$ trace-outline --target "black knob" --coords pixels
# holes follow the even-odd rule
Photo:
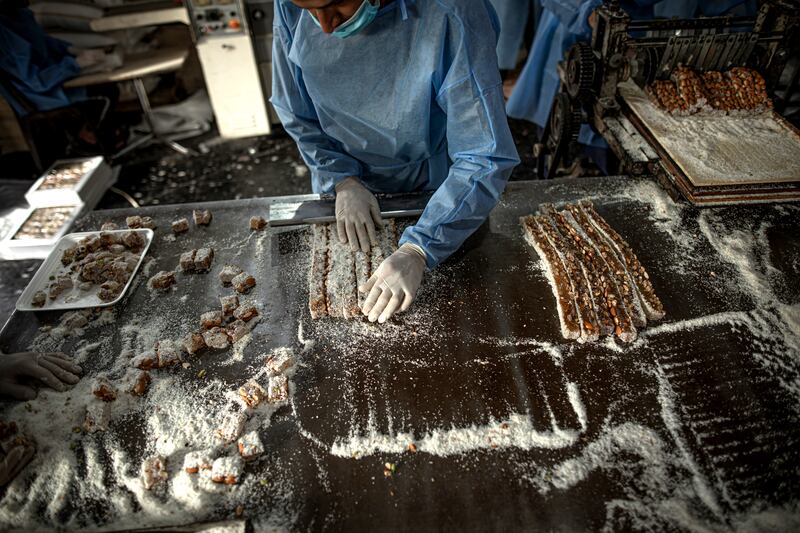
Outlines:
[[[264,18],[265,16],[265,12],[261,9],[254,9],[252,13],[252,18],[255,20],[260,20]]]

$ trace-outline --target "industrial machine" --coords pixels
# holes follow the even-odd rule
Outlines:
[[[263,85],[254,49],[254,44],[245,4],[242,0],[188,0],[188,7],[199,59],[202,66],[207,88],[221,137],[244,137],[271,133],[267,109],[268,89]]]
[[[576,154],[576,141],[581,123],[585,122],[602,135],[620,161],[620,172],[633,175],[654,174],[676,199],[679,195],[700,206],[753,201],[800,200],[800,133],[778,113],[797,83],[796,74],[779,95],[776,91],[787,60],[800,49],[800,1],[765,1],[755,17],[719,17],[633,21],[617,1],[607,1],[599,8],[591,42],[578,42],[569,50],[560,66],[561,85],[541,142],[537,147],[540,176],[553,177],[558,167]],[[677,66],[688,66],[699,72],[725,71],[738,66],[750,67],[763,75],[776,107],[753,116],[711,114],[691,116],[673,116],[658,109],[642,89],[656,80],[667,79]]]

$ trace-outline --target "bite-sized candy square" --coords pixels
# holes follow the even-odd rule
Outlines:
[[[219,277],[220,281],[223,286],[227,286],[231,285],[232,279],[242,272],[242,269],[235,265],[226,264],[220,272]]]
[[[176,283],[175,271],[160,271],[155,275],[150,278],[149,282],[149,286],[154,289],[164,291],[168,289]]]
[[[265,365],[270,376],[276,376],[283,373],[288,369],[294,365],[294,358],[291,352],[285,349],[281,349],[274,352],[267,357]]]
[[[227,348],[229,345],[229,339],[225,329],[219,327],[215,327],[204,332],[203,337],[205,344],[210,348],[222,350]]]
[[[233,295],[226,296],[220,297],[220,302],[222,309],[223,315],[230,315],[237,309],[239,305],[239,300],[237,295]]]
[[[276,403],[286,401],[289,395],[288,378],[284,375],[270,376],[268,390],[268,401],[271,403]]]
[[[101,226],[101,231],[109,231],[118,230],[119,226],[115,223],[110,221],[105,221]]]
[[[187,218],[182,218],[172,222],[171,227],[174,234],[179,234],[187,232],[189,229],[189,222]]]
[[[123,285],[113,280],[110,280],[103,283],[100,287],[98,294],[99,299],[106,302],[113,300],[118,297],[124,287]]]
[[[158,359],[153,349],[145,352],[134,357],[131,362],[132,366],[144,370],[149,370],[158,367]]]
[[[221,326],[223,322],[224,318],[222,311],[208,311],[210,312],[203,313],[200,318],[201,325],[203,329],[210,329],[214,327]]]
[[[135,231],[129,231],[123,235],[122,240],[123,244],[130,249],[134,250],[138,250],[142,248],[145,243],[144,238],[139,232]]]
[[[235,412],[227,415],[222,424],[216,433],[216,436],[225,442],[234,442],[243,432],[247,419],[247,415],[242,412]]]
[[[230,457],[221,457],[216,459],[212,465],[211,480],[216,483],[221,483],[229,485],[237,484],[241,478],[242,468],[242,461],[240,457],[236,456]]]
[[[258,311],[255,305],[249,302],[244,302],[239,305],[236,309],[233,314],[236,319],[248,322],[259,315]]]
[[[203,450],[193,451],[186,454],[183,465],[184,471],[190,474],[195,474],[202,470],[211,470],[214,462],[214,455],[213,451]]]
[[[264,229],[268,223],[263,217],[259,216],[252,216],[249,221],[250,229],[255,231]]]
[[[144,228],[154,230],[156,229],[156,226],[152,218],[148,216],[144,216],[143,218],[142,216],[142,228]]]
[[[190,354],[195,354],[207,346],[205,342],[202,334],[195,332],[191,332],[186,334],[182,341],[185,351]]]
[[[168,478],[167,465],[166,458],[159,455],[155,455],[147,458],[143,461],[141,468],[141,475],[144,487],[148,490],[152,489],[157,484],[165,482]]]
[[[158,360],[158,366],[162,368],[179,363],[181,359],[180,350],[174,341],[170,339],[157,341],[156,348],[156,353]]]
[[[213,261],[214,257],[214,252],[212,248],[201,248],[197,250],[194,259],[194,269],[198,272],[204,272],[209,270]]]
[[[146,392],[151,382],[150,374],[146,371],[141,371],[135,380],[132,388],[131,393],[136,396],[143,396]]]
[[[194,260],[197,252],[197,250],[191,250],[181,254],[179,262],[180,263],[180,267],[183,272],[190,272],[195,270]]]
[[[255,459],[264,453],[265,449],[263,444],[257,431],[251,431],[241,436],[237,443],[240,455],[244,461],[250,461]]]
[[[228,324],[225,328],[231,343],[235,343],[247,335],[250,331],[248,324],[241,320],[236,320]]]
[[[126,224],[128,228],[133,229],[137,229],[142,228],[142,223],[143,221],[141,216],[136,215],[132,216],[126,217]]]
[[[83,428],[87,433],[94,433],[100,431],[107,431],[111,418],[111,405],[104,401],[93,400],[87,405]]]
[[[247,292],[256,285],[256,281],[254,277],[244,272],[243,272],[232,279],[232,285],[236,291],[243,294]]]
[[[267,394],[265,390],[254,380],[250,380],[238,389],[239,396],[246,405],[251,408],[257,407],[261,402],[266,400]]]
[[[117,396],[117,391],[105,377],[96,377],[92,387],[92,392],[94,396],[105,402],[110,402],[116,400]]]
[[[209,225],[211,222],[213,216],[210,210],[193,210],[193,217],[195,225]]]

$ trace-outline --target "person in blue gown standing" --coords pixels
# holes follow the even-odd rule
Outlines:
[[[397,251],[385,260],[360,290],[368,294],[361,311],[372,321],[382,322],[411,305],[426,269],[432,269],[449,256],[483,223],[501,195],[512,170],[519,160],[507,121],[496,53],[498,20],[488,0],[448,0],[426,1],[396,0],[276,0],[275,5],[273,51],[273,84],[271,101],[287,132],[292,136],[311,172],[312,190],[317,193],[334,193],[338,239],[366,252],[375,241],[375,226],[382,223],[375,193],[434,191],[418,222],[404,231]]]

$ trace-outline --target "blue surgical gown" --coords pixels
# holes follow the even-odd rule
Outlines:
[[[495,53],[497,21],[487,0],[427,0],[414,3],[398,0],[382,7],[374,21],[359,33],[343,40],[323,33],[311,19],[311,14],[284,0],[275,1],[273,53],[273,82],[271,102],[288,133],[292,136],[311,171],[312,189],[317,193],[333,193],[336,183],[349,176],[356,176],[373,192],[435,191],[418,222],[406,230],[399,242],[416,244],[426,252],[428,268],[433,268],[450,255],[481,225],[496,204],[513,168],[519,161],[505,113],[502,87]]]
[[[48,36],[36,21],[31,11],[26,8],[20,8],[11,13],[0,14],[0,69],[14,87],[26,97],[36,110],[44,111],[68,105],[73,101],[85,99],[85,89],[74,89],[66,90],[62,87],[63,82],[78,75],[80,69],[74,57],[68,53],[69,43]],[[0,93],[7,99],[18,115],[23,116],[28,111],[0,86]]]
[[[542,0],[543,9],[530,55],[507,105],[509,117],[525,119],[542,127],[546,125],[560,82],[556,68],[559,61],[563,60],[565,52],[577,41],[590,39],[591,33],[587,17],[601,4],[601,0]],[[754,0],[663,0],[635,0],[621,3],[633,19],[652,19],[655,11],[662,17],[675,17],[686,18],[700,14],[711,16],[727,13],[738,6],[754,4]],[[604,140],[584,123],[580,131],[579,142],[593,147],[606,147]]]
[[[500,26],[500,30],[497,47],[497,51],[499,68],[505,70],[511,70],[515,68],[523,40],[532,0],[490,0],[497,14]]]

